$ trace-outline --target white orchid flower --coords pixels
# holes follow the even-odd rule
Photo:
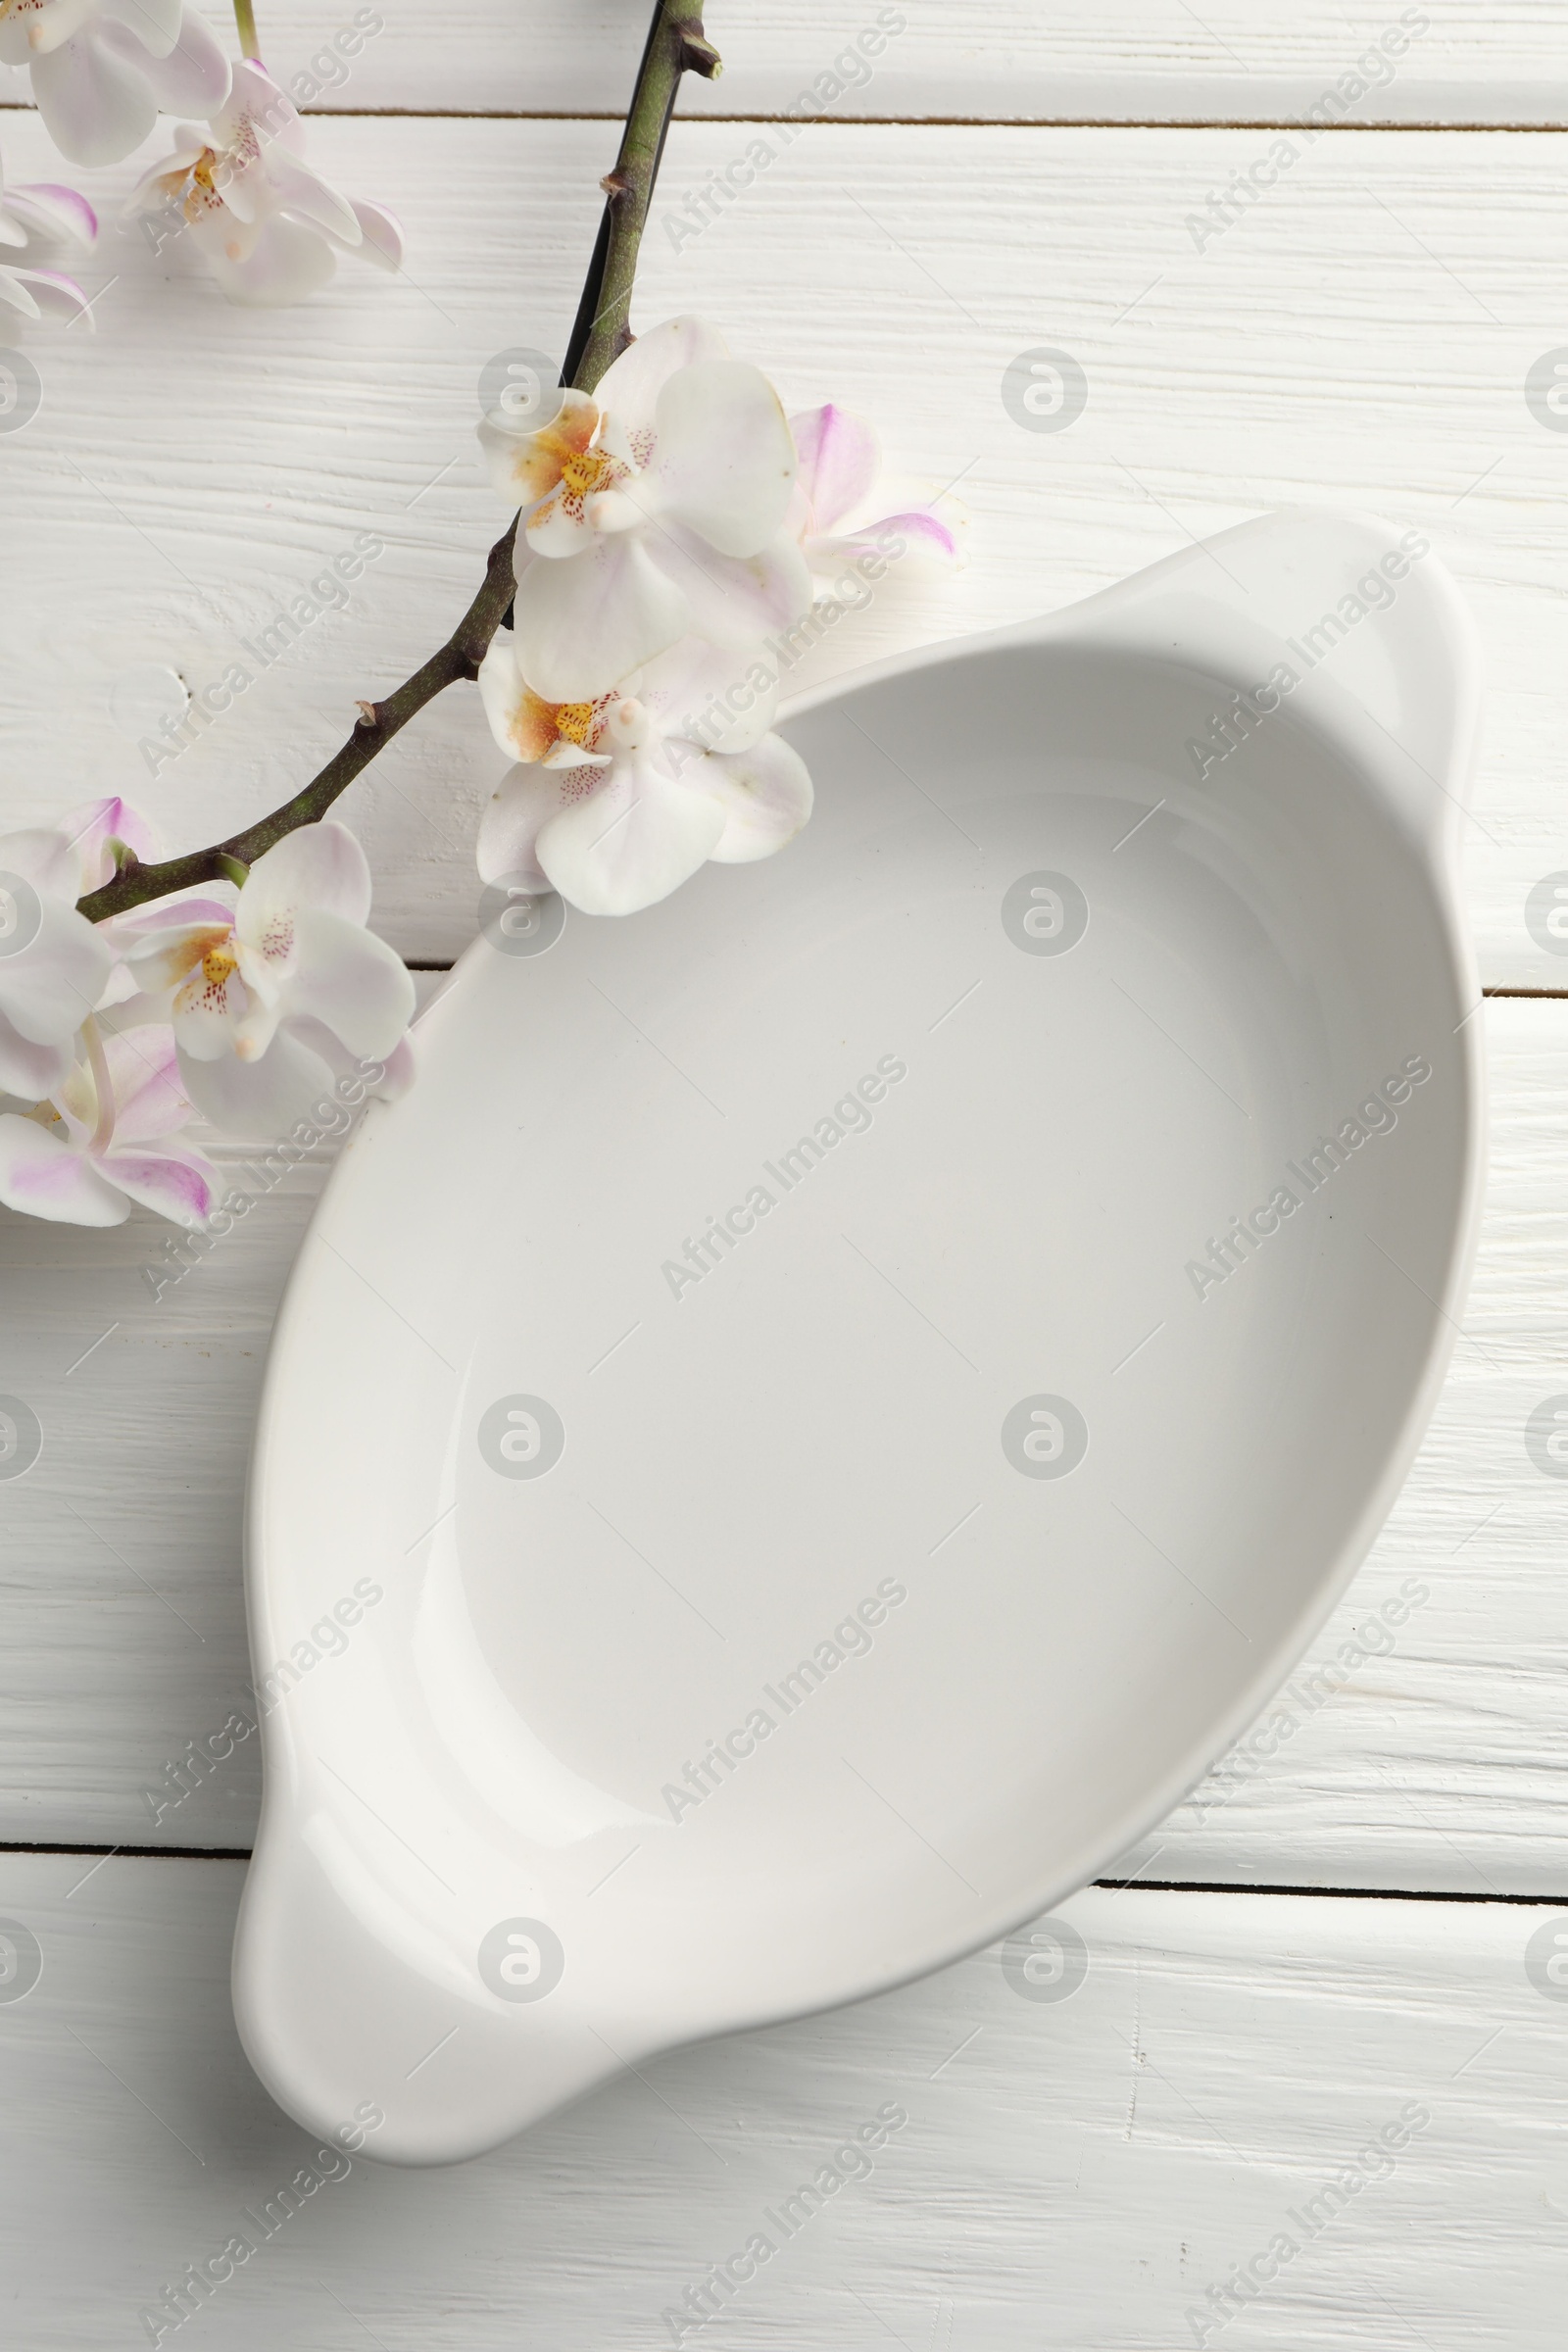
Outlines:
[[[793,624],[810,602],[809,578],[798,548],[782,527],[797,467],[793,441],[778,398],[760,369],[732,360],[720,336],[697,319],[682,317],[638,339],[607,371],[594,396],[568,390],[549,422],[532,429],[497,409],[478,427],[497,488],[526,509],[517,539],[514,636],[523,675],[539,696],[558,702],[591,701],[690,633],[734,650]]]
[[[751,671],[732,655],[693,638],[659,657],[624,681],[622,689],[592,704],[547,706],[522,680],[514,640],[503,630],[493,642],[480,672],[481,693],[496,740],[519,761],[504,779],[481,821],[477,852],[481,879],[539,893],[553,889],[588,914],[635,913],[668,895],[707,861],[749,863],[782,848],[808,820],[813,800],[809,775],[795,750],[769,731],[777,681],[760,662]],[[728,716],[739,685],[751,707],[744,715]]]
[[[90,248],[98,233],[98,220],[91,205],[73,189],[48,182],[6,187],[0,171],[0,249],[24,250],[38,236],[67,239]],[[85,313],[92,325],[87,297],[74,279],[53,270],[17,268],[0,261],[0,301],[36,319],[46,307],[60,307],[74,317]]]
[[[146,172],[125,203],[128,216],[162,216],[172,223],[172,233],[189,232],[230,302],[258,308],[296,304],[329,281],[340,250],[352,250],[388,270],[400,267],[404,250],[401,228],[390,211],[343,196],[302,160],[306,129],[295,106],[258,62],[245,60],[234,68],[232,90],[203,125],[178,124],[173,150]]]
[[[365,928],[372,897],[368,866],[359,841],[341,825],[329,819],[292,832],[255,862],[239,890],[223,882],[114,917],[104,927],[142,992],[115,1009],[116,1025],[130,1034],[146,1022],[172,1022],[183,1089],[205,1119],[231,1133],[283,1132],[335,1074],[357,1057],[385,1064],[392,1087],[413,1073],[404,1036],[415,1006],[414,982],[397,954]]]
[[[58,828],[24,830],[0,837],[0,1090],[32,1101],[52,1096],[73,1068],[74,1037],[102,998],[115,960],[108,940],[75,909],[76,898],[111,878],[117,841],[140,852],[146,830],[122,802],[97,802],[64,819]]]
[[[90,1016],[84,1031],[86,1055],[32,1112],[0,1114],[0,1201],[34,1217],[88,1226],[112,1226],[124,1222],[132,1202],[148,1205],[177,1224],[198,1227],[210,1215],[221,1180],[202,1153],[171,1140],[192,1113],[179,1079],[173,1038],[168,1030],[145,1029],[101,1039]]]
[[[903,540],[905,553],[919,569],[950,568],[961,561],[961,540],[968,518],[959,502],[947,497],[877,514],[876,487],[882,468],[878,436],[870,422],[831,403],[789,419],[800,462],[787,521],[812,573],[826,580],[865,557],[886,557],[890,539]]]
[[[160,109],[204,113],[220,105],[229,90],[230,69],[220,43],[200,16],[179,0],[0,0],[0,64],[29,67],[33,98],[56,145],[74,163],[101,166],[120,162],[151,133]]]

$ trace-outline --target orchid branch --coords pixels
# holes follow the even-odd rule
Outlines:
[[[255,13],[254,0],[233,0],[236,24],[242,56],[253,61],[259,59],[260,47]]]
[[[155,899],[206,882],[242,879],[246,868],[294,829],[318,821],[341,794],[421,709],[454,682],[473,679],[514,594],[516,517],[489,554],[484,580],[453,634],[421,666],[381,702],[367,702],[349,739],[312,781],[280,808],[221,842],[167,860],[144,864],[128,853],[113,880],[78,900],[79,912],[95,923]],[[700,9],[692,0],[658,0],[615,164],[603,183],[607,200],[563,370],[563,382],[590,392],[631,338],[628,317],[638,253],[680,80],[687,71],[715,78],[720,69],[719,56],[704,36]],[[235,0],[241,39],[255,41],[252,0]]]

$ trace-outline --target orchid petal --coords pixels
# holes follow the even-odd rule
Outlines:
[[[158,159],[136,179],[121,208],[122,219],[129,219],[146,212],[164,212],[183,192],[186,176],[207,151],[207,138],[196,125],[181,125],[172,149]]]
[[[21,312],[25,317],[36,319],[43,316],[40,305],[27,290],[24,280],[31,276],[32,272],[19,271],[0,266],[0,301]]]
[[[192,1228],[204,1226],[218,1199],[222,1182],[217,1169],[201,1154],[185,1146],[159,1152],[112,1149],[94,1162],[104,1179],[129,1199],[160,1213],[173,1223]]]
[[[62,829],[37,827],[23,829],[0,836],[0,873],[15,873],[32,884],[41,893],[73,901],[80,895],[77,885],[77,867],[70,840]]]
[[[552,702],[594,700],[687,632],[688,600],[651,558],[641,535],[598,541],[584,553],[560,562],[536,561],[522,572],[515,595],[514,637],[519,667],[534,691]]]
[[[180,907],[162,923],[144,923],[132,929],[129,918],[117,918],[101,927],[141,990],[155,995],[181,986],[210,951],[226,949],[230,939],[232,914],[220,906],[205,906],[201,902]]]
[[[225,105],[240,69],[232,69],[220,41],[196,10],[184,8],[176,38],[165,54],[142,58],[142,72],[160,110],[171,113],[187,113],[211,117]],[[143,0],[126,0],[133,22],[144,17]]]
[[[116,1102],[115,1147],[152,1142],[173,1134],[188,1123],[192,1110],[180,1080],[175,1043],[172,1029],[162,1026],[110,1035],[104,1039],[104,1055]]]
[[[387,1055],[378,1057],[382,1062],[383,1076],[370,1090],[375,1099],[391,1102],[397,1101],[411,1089],[417,1074],[417,1053],[413,1039],[406,1034]]]
[[[402,268],[406,243],[401,221],[388,208],[371,202],[351,198],[349,202],[361,232],[357,248],[364,259],[390,271],[395,271]]]
[[[36,927],[27,943],[0,959],[0,1008],[23,1035],[40,1044],[60,1044],[72,1036],[100,999],[113,961],[110,949],[93,925],[63,901],[43,895],[37,903]]]
[[[793,626],[812,602],[809,572],[798,547],[782,533],[756,556],[735,559],[718,554],[685,526],[672,521],[647,542],[654,563],[682,593],[690,617],[687,625],[698,635],[725,649],[755,649],[758,640]]]
[[[949,568],[961,563],[960,533],[936,512],[922,509],[897,514],[841,536],[814,535],[804,541],[804,552],[811,570],[825,576],[870,557],[881,559],[884,564],[907,564],[911,577]]]
[[[298,966],[287,992],[288,1013],[319,1019],[352,1054],[373,1058],[391,1051],[413,1017],[416,1001],[414,980],[399,956],[384,941],[356,924],[314,906],[302,906],[297,912]]]
[[[191,1062],[211,1062],[230,1058],[236,1030],[251,1010],[252,995],[244,978],[226,955],[219,954],[211,969],[206,959],[199,963],[174,997],[172,1011],[172,1030],[179,1051],[181,1071]]]
[[[809,521],[815,532],[831,528],[870,494],[882,462],[875,428],[863,418],[831,403],[789,419],[799,456],[800,481],[808,502]]]
[[[110,1227],[125,1222],[129,1203],[71,1143],[29,1118],[9,1112],[0,1116],[0,1200],[16,1210],[43,1219],[94,1227]]]
[[[227,1053],[217,1060],[188,1059],[181,1051],[179,1066],[184,1089],[199,1114],[220,1132],[233,1136],[258,1139],[283,1136],[307,1112],[312,1102],[329,1087],[332,1074],[324,1058],[288,1034],[286,1027],[277,1034],[267,1054],[248,1063]]]
[[[709,755],[698,769],[687,771],[689,781],[711,792],[725,816],[724,831],[710,856],[717,863],[749,863],[775,853],[793,839],[810,818],[813,803],[812,783],[803,759],[780,736],[768,734],[747,752]]]
[[[522,528],[528,545],[535,553],[552,561],[566,559],[586,551],[595,542],[596,532],[581,494],[570,494],[560,483],[538,505]]]
[[[0,1091],[32,1102],[48,1099],[64,1084],[72,1065],[72,1052],[68,1043],[40,1043],[25,1037],[0,1011]]]
[[[514,419],[502,405],[487,412],[477,429],[493,486],[501,496],[529,510],[559,482],[564,461],[589,449],[600,421],[600,409],[589,395],[569,386],[560,393],[557,409],[544,423]]]
[[[271,219],[251,234],[240,233],[243,223],[226,222],[220,210],[190,221],[189,232],[207,259],[223,295],[237,307],[275,308],[292,306],[323,287],[334,275],[337,254],[330,240],[318,230],[284,218]]]
[[[557,739],[556,706],[544,701],[525,684],[517,667],[512,630],[500,628],[491,641],[479,668],[477,682],[484,710],[498,747],[519,761],[534,762],[543,759]]]
[[[276,202],[298,219],[321,230],[350,248],[358,247],[363,232],[352,205],[306,164],[279,151],[269,150],[263,169]]]
[[[387,1054],[370,1056],[351,1054],[331,1030],[312,1017],[291,1017],[282,1033],[282,1042],[290,1048],[303,1047],[320,1058],[334,1078],[362,1080],[370,1099],[394,1101],[411,1086],[416,1073],[415,1052],[407,1034]],[[380,1077],[369,1075],[379,1067]],[[347,1101],[339,1092],[338,1101]]]
[[[118,20],[133,32],[141,48],[153,58],[160,59],[168,56],[179,36],[185,0],[97,0],[95,14],[102,18]]]
[[[612,413],[629,433],[647,438],[654,432],[657,402],[665,384],[679,370],[700,363],[728,361],[728,347],[717,331],[691,314],[664,322],[634,341],[609,368],[596,390],[601,407]]]
[[[28,317],[41,318],[48,307],[69,314],[72,320],[86,315],[90,331],[96,331],[89,300],[77,282],[60,272],[0,267],[0,297]],[[46,299],[41,303],[37,298],[38,294]]]
[[[519,765],[508,772],[481,816],[476,845],[476,863],[481,880],[489,884],[509,880],[541,894],[553,887],[535,856],[540,827],[573,800],[584,797],[600,779],[598,770],[571,771],[580,777],[575,792],[568,788],[567,779],[558,771]]]
[[[96,241],[99,224],[93,206],[74,189],[52,183],[35,183],[12,188],[5,200],[15,211],[35,220],[40,227],[90,247]]]
[[[666,737],[689,738],[709,750],[727,753],[747,749],[769,731],[778,698],[777,672],[760,659],[755,645],[742,650],[717,647],[698,637],[687,637],[646,665],[637,677],[636,692]]]
[[[351,924],[364,924],[370,910],[372,888],[368,863],[358,838],[338,821],[328,818],[289,833],[251,867],[239,900],[236,932],[247,945],[260,949],[270,925],[298,906],[311,905]]]
[[[589,914],[625,915],[665,899],[709,858],[725,829],[725,817],[715,799],[670,780],[645,751],[618,758],[600,788],[549,817],[538,833],[537,861],[562,896]]]
[[[778,396],[760,368],[733,361],[708,361],[682,368],[665,382],[659,396],[656,413],[657,451],[649,474],[666,513],[684,522],[723,555],[743,558],[757,554],[775,536],[783,522],[796,470],[796,449]]]
[[[113,879],[117,868],[111,844],[118,841],[132,851],[139,860],[148,860],[156,850],[153,832],[145,817],[118,795],[82,805],[60,819],[58,828],[75,853],[78,868],[76,897],[95,891]]]
[[[86,165],[118,164],[151,133],[159,111],[144,69],[149,61],[142,52],[142,67],[122,55],[107,39],[83,36],[42,53],[35,52],[30,59],[32,95],[52,139],[72,162]]]

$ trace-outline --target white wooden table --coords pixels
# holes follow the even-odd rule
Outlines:
[[[185,2325],[223,2348],[609,2351],[675,2340],[667,2313],[862,2118],[898,2099],[910,2124],[693,2342],[918,2352],[1174,2352],[1176,2346],[1556,2351],[1568,2270],[1567,1997],[1540,1957],[1568,1919],[1565,1490],[1525,1452],[1528,1415],[1568,1384],[1568,967],[1525,927],[1531,886],[1568,863],[1568,433],[1526,404],[1526,374],[1567,339],[1568,14],[1548,0],[1424,0],[1396,67],[1318,138],[1290,130],[1400,15],[1289,0],[909,0],[872,73],[796,136],[775,122],[878,14],[877,0],[712,0],[725,78],[687,88],[648,243],[638,316],[709,313],[798,407],[832,395],[876,416],[897,463],[960,490],[973,517],[971,566],[956,587],[879,601],[819,659],[834,664],[1060,605],[1257,509],[1303,500],[1372,508],[1422,527],[1467,590],[1485,642],[1490,707],[1466,857],[1494,1078],[1491,1196],[1471,1307],[1430,1438],[1388,1530],[1272,1722],[1102,1886],[1065,1906],[1091,1963],[1069,2000],[1020,1999],[992,1953],[854,2011],[668,2058],[490,2158],[444,2174],[393,2175],[361,2161],[312,2195]],[[142,800],[172,846],[213,838],[278,799],[460,610],[498,523],[472,440],[478,369],[501,347],[564,345],[648,0],[381,0],[382,26],[324,98],[314,153],[345,186],[394,204],[411,235],[403,281],[345,265],[329,294],[281,317],[232,312],[174,257],[111,227],[85,272],[99,326],[31,335],[45,405],[0,451],[5,525],[4,817],[32,823],[109,788]],[[248,2073],[228,2012],[227,1947],[259,1793],[253,1740],[176,1804],[172,1768],[246,1701],[238,1533],[245,1454],[271,1312],[323,1171],[309,1164],[160,1303],[139,1277],[160,1240],[148,1217],[105,1236],[0,1217],[0,1389],[26,1398],[47,1432],[38,1469],[1,1491],[0,1911],[38,1938],[42,1979],[0,2016],[4,2341],[27,2349],[146,2343],[142,2311],[247,2224],[312,2152]],[[472,828],[499,765],[471,693],[454,693],[398,742],[344,804],[372,854],[380,927],[422,969],[446,964],[473,929]],[[110,713],[115,682],[149,662],[202,683],[357,531],[386,539],[347,611],[322,619],[155,783]],[[1003,368],[1040,343],[1080,359],[1090,402],[1067,432],[1023,433],[1000,404]],[[354,14],[317,0],[262,0],[269,62],[289,81]],[[677,249],[664,217],[760,135],[778,151],[754,187]],[[111,207],[138,167],[68,174],[27,112],[0,112],[9,175],[74,178]],[[1287,136],[1299,152],[1223,234],[1198,239],[1187,220]]]

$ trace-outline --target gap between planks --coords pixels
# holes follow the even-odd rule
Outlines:
[[[782,111],[724,114],[676,110],[674,121],[737,125],[789,122],[801,130],[816,127],[925,128],[940,127],[1208,131],[1231,130],[1290,132],[1307,127],[1300,118],[1204,118],[956,115],[859,116],[840,113],[806,119]],[[309,106],[300,110],[304,119],[600,122],[623,123],[624,110],[380,107],[335,108]],[[1568,123],[1501,121],[1346,121],[1321,127],[1339,131],[1432,134],[1440,132],[1559,135],[1568,130]],[[0,112],[30,113],[37,111],[27,100],[0,99]]]
[[[1298,1898],[1511,1906],[1561,1910],[1568,1906],[1568,1897],[1471,1891],[1324,1886],[1271,1883],[1154,1881],[1136,1877],[1128,1879],[1097,1878],[1087,1883],[1095,1889],[1117,1892],[1244,1895]],[[192,1861],[251,1861],[252,1849],[161,1847],[0,1840],[0,1855],[19,1854]]]

